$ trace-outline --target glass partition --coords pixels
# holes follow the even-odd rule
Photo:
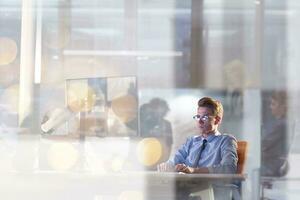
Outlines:
[[[299,197],[298,187],[299,177],[298,168],[299,162],[299,119],[298,115],[299,105],[298,28],[299,3],[295,0],[280,1],[248,0],[241,1],[237,0],[163,0],[93,0],[89,1],[67,0],[44,1],[38,0],[1,0],[0,5],[0,170],[6,175],[3,183],[13,178],[20,180],[16,173],[29,173],[28,181],[33,178],[35,173],[42,173],[38,178],[45,181],[51,189],[52,199],[61,199],[68,194],[58,190],[52,185],[67,186],[74,199],[147,199],[150,189],[147,184],[150,179],[144,178],[135,185],[136,190],[122,191],[112,189],[112,196],[105,193],[108,186],[101,182],[97,186],[103,187],[104,191],[98,192],[92,188],[77,190],[80,185],[74,185],[58,177],[42,179],[45,172],[64,175],[79,174],[89,185],[99,175],[126,172],[154,172],[157,164],[171,158],[188,137],[198,133],[192,117],[197,112],[197,101],[204,96],[216,97],[224,105],[224,116],[219,131],[233,135],[238,140],[245,140],[249,143],[245,172],[248,176],[241,184],[242,199],[258,199],[262,197],[288,199]],[[28,195],[35,183],[29,186],[28,192],[8,184],[3,196],[13,199]],[[272,162],[267,160],[279,160],[280,166],[290,166],[269,180],[264,170]],[[172,182],[167,190],[173,199],[176,189]],[[279,155],[270,155],[266,149],[268,145]],[[42,184],[38,184],[41,191],[48,191]],[[268,188],[263,184],[270,185],[275,189]],[[279,94],[279,100],[274,100]]]

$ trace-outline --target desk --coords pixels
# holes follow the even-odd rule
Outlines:
[[[183,197],[179,198],[180,200],[192,193],[196,194],[196,192],[204,199],[214,200],[214,196],[213,191],[212,184],[227,185],[235,181],[241,181],[245,180],[246,176],[241,174],[193,174],[171,173],[167,173],[149,172],[145,175],[148,185],[147,191],[149,199],[176,199],[176,195],[180,196],[183,195]],[[153,190],[157,194],[153,197]],[[168,191],[168,195],[166,192],[163,191]],[[170,190],[171,186],[173,188]]]
[[[9,173],[1,174],[0,186],[1,190],[0,192],[2,199],[9,200],[60,200],[70,199],[75,200],[123,200],[128,199],[132,200],[151,199],[161,199],[168,200],[175,199],[176,187],[176,183],[180,184],[179,188],[188,188],[198,190],[202,190],[209,186],[208,182],[221,180],[223,181],[244,180],[245,176],[241,175],[217,174],[196,174],[194,175],[188,174],[149,172],[124,172],[116,173],[94,174],[81,172],[76,173],[60,172],[49,172],[35,171],[37,172],[19,173]]]

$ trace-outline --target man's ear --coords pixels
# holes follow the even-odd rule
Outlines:
[[[220,124],[222,119],[220,116],[216,116],[215,119],[215,125]]]

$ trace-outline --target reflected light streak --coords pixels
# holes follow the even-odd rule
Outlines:
[[[41,76],[42,52],[42,1],[37,1],[37,5],[39,8],[38,10],[37,8],[36,25],[36,41],[35,58],[35,62],[34,77],[34,81],[37,85],[38,84],[41,82]]]

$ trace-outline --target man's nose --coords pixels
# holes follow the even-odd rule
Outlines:
[[[198,121],[199,124],[203,124],[204,123],[203,119],[200,118]]]

